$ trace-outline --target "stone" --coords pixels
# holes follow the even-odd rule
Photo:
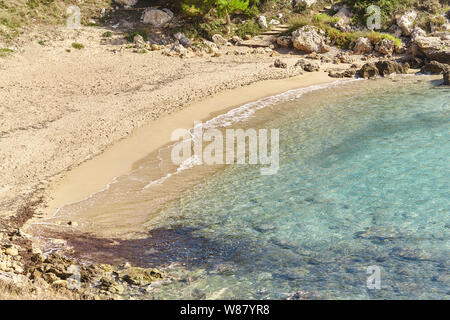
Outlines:
[[[153,43],[153,44],[150,45],[150,49],[153,51],[156,51],[164,49],[164,46]]]
[[[264,29],[268,28],[267,20],[265,16],[260,16],[258,19],[258,23],[260,27]]]
[[[349,24],[351,22],[352,14],[348,6],[344,5],[343,7],[339,9],[339,11],[333,16],[341,19],[340,20],[340,21],[345,24]]]
[[[268,23],[271,25],[279,25],[280,23],[281,22],[275,19],[270,19],[272,20]]]
[[[274,63],[274,66],[278,68],[287,68],[287,63],[284,62],[279,59],[276,59]]]
[[[283,47],[287,48],[291,47],[292,43],[292,38],[288,36],[281,36],[276,39],[276,43],[281,47]]]
[[[317,29],[317,28],[309,26],[305,26],[297,30],[292,33],[292,38],[293,46],[297,49],[309,53],[314,52],[321,53],[325,53],[329,51],[329,49],[325,42],[325,38],[322,32]]]
[[[329,77],[336,78],[353,78],[356,74],[356,70],[352,68],[343,72],[331,71],[328,73]]]
[[[447,48],[439,51],[432,51],[427,53],[427,57],[431,60],[433,60],[446,64],[450,64],[450,49]]]
[[[308,8],[314,5],[317,1],[318,0],[295,0],[295,6],[298,7]]]
[[[212,37],[212,41],[218,46],[222,46],[227,44],[228,41],[221,35],[219,34],[214,34]]]
[[[183,33],[179,32],[174,35],[175,39],[177,39],[181,45],[185,47],[186,48],[188,48],[192,46],[192,44],[191,40],[186,37]]]
[[[370,39],[362,37],[360,37],[355,41],[355,45],[353,51],[356,54],[367,54],[372,52],[373,51],[373,47],[371,42]]]
[[[305,71],[309,72],[320,71],[320,66],[317,64],[310,63],[307,61],[303,59],[299,59],[295,65],[295,67],[300,67]]]
[[[138,0],[115,0],[116,3],[125,7],[131,7],[135,6],[138,2]]]
[[[415,21],[417,17],[417,12],[413,11],[410,11],[401,16],[397,19],[397,25],[401,28],[403,35],[408,36],[410,36],[414,28]]]
[[[440,63],[436,61],[431,61],[431,62],[426,64],[420,69],[420,73],[425,74],[431,74],[436,75],[441,74],[447,71],[448,70],[448,66],[444,64]]]
[[[375,48],[375,52],[376,51],[385,55],[392,55],[394,50],[394,40],[384,39],[382,40],[376,44]]]
[[[450,86],[450,70],[446,70],[448,71],[444,72],[443,77],[443,82],[444,80],[443,84],[446,85]]]
[[[403,74],[407,72],[403,66],[397,62],[395,61],[383,60],[379,60],[375,65],[378,70],[380,75],[384,77],[394,73],[399,74]]]
[[[151,8],[146,10],[145,10],[142,17],[142,21],[144,24],[148,24],[158,28],[161,28],[166,26],[171,22],[174,17],[174,16],[173,12],[168,9],[164,9],[160,10],[160,9]]]
[[[414,42],[415,38],[420,37],[426,37],[427,35],[427,34],[424,30],[419,27],[415,27],[412,32],[411,35],[412,40],[413,40]]]
[[[17,256],[19,253],[17,248],[13,247],[10,247],[5,250],[5,254],[11,256]]]
[[[443,46],[443,42],[437,37],[433,37],[417,36],[414,40],[414,42],[425,54],[430,51],[437,51],[441,50]]]
[[[369,79],[379,76],[379,71],[375,64],[373,63],[367,63],[357,72],[358,76],[362,78]]]
[[[137,267],[131,267],[119,273],[119,277],[121,280],[133,285],[147,285],[156,280],[162,278],[161,273],[150,269],[146,269]]]

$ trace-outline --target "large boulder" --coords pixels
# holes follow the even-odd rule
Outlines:
[[[375,48],[375,52],[376,51],[385,55],[392,55],[392,54],[394,50],[394,40],[384,39],[382,40],[376,44]]]
[[[309,53],[313,52],[320,53],[324,53],[330,51],[325,41],[325,37],[323,31],[322,31],[310,26],[305,26],[297,30],[292,33],[292,38],[293,46],[297,49]]]
[[[288,36],[281,36],[276,39],[276,43],[281,47],[283,47],[287,48],[291,47],[292,43],[292,38]]]
[[[443,48],[443,43],[439,37],[431,37],[419,36],[414,39],[414,43],[426,54],[427,54],[427,52],[435,51],[439,51]]]
[[[446,48],[446,49],[439,51],[428,52],[427,56],[430,60],[434,60],[440,62],[440,63],[449,64],[450,66],[450,49]]]
[[[379,71],[375,64],[373,63],[367,63],[357,72],[358,76],[362,78],[369,79],[379,76]]]
[[[146,10],[145,10],[142,17],[142,21],[144,24],[148,24],[155,27],[160,28],[167,26],[172,20],[174,16],[173,12],[168,9],[164,9],[160,10],[160,9],[151,8]]]
[[[373,51],[373,47],[371,42],[370,39],[362,37],[361,37],[356,40],[355,45],[353,50],[355,54],[365,54],[370,53]]]
[[[339,18],[342,22],[347,24],[351,22],[352,14],[349,8],[350,7],[344,6],[333,16]]]
[[[395,61],[383,60],[379,60],[375,65],[378,70],[380,75],[384,77],[394,73],[398,74],[402,74],[407,73],[409,67],[401,65],[401,64]]]
[[[397,19],[397,24],[401,29],[404,35],[407,36],[411,35],[412,32],[414,28],[415,21],[417,17],[417,12],[413,11],[411,11],[401,16]]]
[[[425,74],[432,74],[434,75],[441,74],[447,71],[448,70],[448,66],[444,64],[440,63],[436,61],[431,61],[431,62],[426,64],[421,68],[420,73]]]
[[[138,0],[115,0],[116,3],[125,7],[131,7],[137,4]]]

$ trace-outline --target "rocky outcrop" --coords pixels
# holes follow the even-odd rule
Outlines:
[[[384,60],[380,60],[375,63],[368,63],[363,66],[357,73],[359,77],[369,79],[374,78],[378,76],[382,76],[384,77],[393,74],[403,74],[407,73],[410,67],[408,63],[401,64],[396,61]]]
[[[357,70],[355,68],[351,68],[342,72],[335,71],[331,71],[328,73],[329,77],[336,78],[353,78],[356,74]]]
[[[309,62],[303,59],[299,59],[295,65],[295,67],[299,67],[303,69],[304,71],[311,72],[320,71],[320,67],[318,64],[312,63]]]
[[[427,56],[430,60],[434,60],[440,62],[440,63],[449,64],[450,66],[450,49],[445,49],[440,51],[428,52]]]
[[[392,55],[394,50],[394,41],[388,39],[384,39],[382,40],[376,44],[375,48],[375,52],[376,51],[385,55]]]
[[[420,69],[420,73],[425,74],[431,74],[435,75],[445,73],[448,69],[448,65],[443,64],[436,61],[431,61],[431,62],[426,64]]]
[[[330,51],[325,41],[325,36],[323,31],[313,27],[309,26],[305,26],[297,30],[292,33],[292,42],[294,47],[298,50],[310,53],[313,52],[320,53],[324,53]]]
[[[376,63],[368,63],[364,65],[357,73],[360,78],[371,79],[376,77],[379,76],[379,71],[375,64]]]
[[[383,60],[379,60],[375,65],[378,70],[380,75],[384,77],[395,73],[396,74],[404,74],[408,72],[409,68],[409,64],[406,64],[402,65],[399,63],[395,61]]]
[[[144,24],[148,24],[154,27],[161,28],[166,26],[171,22],[174,17],[174,16],[173,12],[168,9],[164,9],[160,10],[160,9],[151,8],[146,10],[145,10],[142,17],[142,21]]]
[[[397,19],[397,25],[401,28],[403,35],[408,36],[410,36],[414,28],[415,21],[417,17],[417,12],[413,11],[411,11],[401,16]]]
[[[355,45],[353,51],[356,54],[367,54],[372,52],[373,51],[373,47],[371,42],[370,39],[362,37],[360,37],[355,41]]]

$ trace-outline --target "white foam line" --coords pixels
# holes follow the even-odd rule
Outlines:
[[[293,101],[301,97],[303,94],[335,86],[346,83],[363,80],[365,79],[352,79],[348,80],[340,80],[329,83],[318,85],[313,85],[308,87],[289,90],[283,93],[257,100],[240,106],[203,123],[201,123],[190,129],[191,138],[185,141],[191,141],[194,137],[195,129],[199,127],[205,129],[222,127],[226,127],[238,122],[248,119],[257,111],[270,106],[283,102]],[[142,191],[156,185],[161,184],[171,176],[200,164],[195,155],[183,161],[174,173],[170,173],[156,180],[152,181],[145,186]],[[168,146],[168,147],[176,145],[175,144]]]

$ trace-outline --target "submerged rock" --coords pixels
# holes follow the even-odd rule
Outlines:
[[[119,277],[121,280],[134,285],[147,285],[154,281],[158,279],[162,279],[162,274],[155,270],[147,269],[136,267],[131,267],[119,273]]]

